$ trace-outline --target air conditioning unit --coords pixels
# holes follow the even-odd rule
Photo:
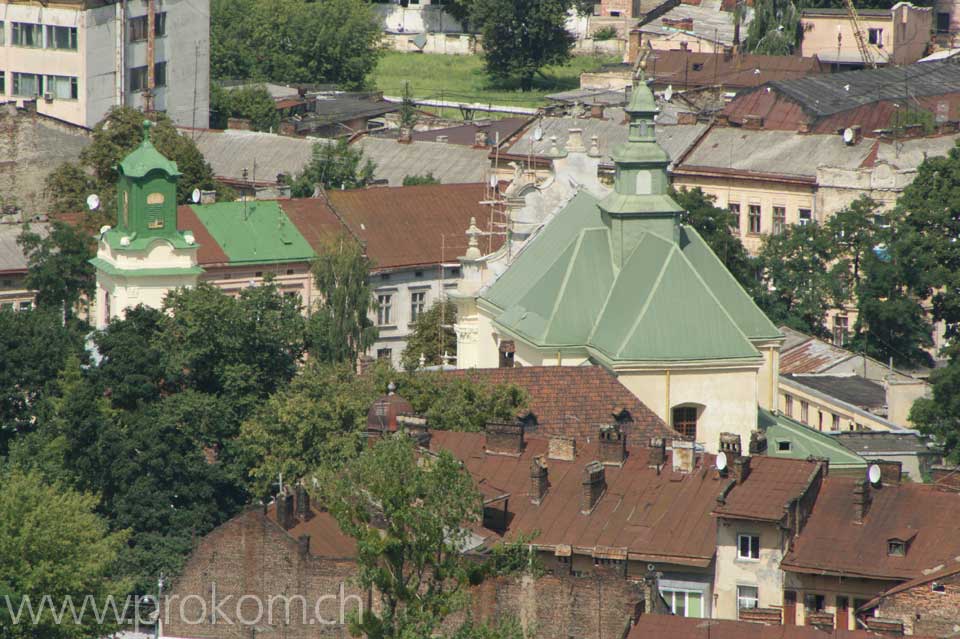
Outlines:
[[[53,101],[55,96],[53,92],[45,92],[44,95],[44,100],[47,102],[51,102]]]

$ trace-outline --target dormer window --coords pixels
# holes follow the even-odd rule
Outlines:
[[[905,556],[906,552],[906,543],[902,541],[898,540],[889,540],[888,543],[888,555],[891,556],[900,557]]]

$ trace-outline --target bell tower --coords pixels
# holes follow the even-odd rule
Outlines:
[[[192,232],[178,230],[177,186],[180,175],[176,163],[163,156],[153,145],[150,139],[151,122],[144,121],[142,143],[118,164],[116,227],[105,229],[100,238],[97,257],[91,260],[97,271],[95,325],[100,329],[105,328],[111,319],[124,316],[126,309],[139,305],[160,308],[167,293],[172,289],[194,286],[202,269],[198,266],[196,242]]]

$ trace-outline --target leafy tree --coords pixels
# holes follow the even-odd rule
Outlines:
[[[116,200],[117,164],[142,142],[144,113],[131,107],[115,107],[93,128],[92,143],[82,151],[78,164],[66,163],[54,171],[47,179],[46,188],[53,196],[52,209],[57,212],[74,212],[85,208],[85,198],[91,193],[97,193],[101,199],[99,211],[91,216],[96,224],[111,223]],[[150,130],[150,137],[159,152],[177,163],[181,175],[178,185],[178,202],[187,202],[193,190],[198,188],[208,190],[217,188],[212,170],[190,138],[181,134],[164,113],[150,114],[156,123]]]
[[[737,223],[736,217],[729,211],[715,206],[715,197],[705,194],[699,187],[692,190],[685,189],[671,191],[671,195],[684,210],[683,221],[695,229],[746,291],[755,296],[758,291],[757,268],[754,259],[750,257],[734,229]]]
[[[472,11],[472,22],[478,26],[483,38],[485,66],[488,74],[499,81],[518,77],[521,90],[526,91],[533,89],[533,77],[545,66],[564,63],[570,59],[574,38],[566,29],[567,15],[572,6],[572,0],[542,0],[535,2],[524,0],[475,0]]]
[[[162,311],[140,305],[127,310],[124,319],[113,320],[107,328],[94,336],[95,343],[102,360],[94,373],[115,407],[128,410],[136,409],[141,403],[148,403],[160,399],[166,376],[165,352],[158,341],[166,319]]]
[[[826,337],[829,333],[825,325],[827,309],[839,307],[849,296],[846,265],[836,263],[833,236],[817,223],[801,226],[789,226],[782,233],[765,237],[759,256],[763,271],[764,289],[759,293],[758,303],[772,321],[818,336]]]
[[[44,235],[34,232],[27,226],[17,240],[27,258],[28,272],[24,283],[27,288],[36,291],[36,302],[39,307],[55,309],[67,318],[72,316],[81,296],[92,297],[95,287],[95,270],[88,260],[94,256],[93,243],[78,229],[59,221],[54,221],[48,234]]]
[[[78,625],[71,620],[57,624],[50,606],[43,610],[38,623],[32,623],[23,598],[29,598],[35,612],[44,596],[49,596],[57,610],[67,597],[72,598],[78,612],[86,597],[91,597],[100,610],[105,609],[108,596],[122,595],[128,585],[115,577],[114,565],[127,536],[125,532],[109,532],[107,523],[94,513],[97,496],[79,493],[62,486],[45,483],[39,474],[10,468],[0,471],[0,598],[9,597],[9,605],[0,606],[0,638],[11,639],[43,637],[50,639],[78,639],[95,636],[105,636],[118,628],[108,614],[104,624],[98,624],[88,606]],[[12,617],[19,610],[23,613],[18,624]]]
[[[223,129],[227,128],[228,118],[243,118],[249,120],[253,129],[257,131],[269,131],[278,130],[280,123],[280,115],[276,107],[276,103],[264,85],[250,85],[227,89],[215,83],[211,88],[210,105],[212,128]]]
[[[211,4],[211,75],[216,78],[237,78],[288,83],[333,83],[348,89],[361,88],[380,57],[380,25],[369,3],[347,0],[214,0]]]
[[[368,158],[364,163],[364,157],[361,149],[349,146],[347,140],[340,139],[334,143],[318,142],[313,146],[312,159],[292,184],[292,192],[295,197],[312,197],[317,186],[327,189],[349,189],[362,188],[370,184],[374,177],[375,165]]]
[[[436,184],[441,184],[440,180],[433,176],[432,172],[422,175],[409,175],[404,177],[402,185],[405,186],[429,185]]]
[[[754,16],[748,27],[744,45],[747,51],[758,54],[771,55],[790,55],[799,44],[801,35],[800,12],[792,0],[755,0],[753,4]]]
[[[358,584],[363,588],[372,590],[380,600],[379,609],[366,611],[362,618],[351,620],[351,633],[379,639],[432,636],[448,616],[463,606],[465,590],[476,565],[460,551],[469,536],[469,525],[481,522],[482,500],[470,476],[459,461],[446,451],[431,455],[427,463],[419,463],[412,441],[402,434],[379,441],[349,464],[337,479],[320,483],[327,486],[323,499],[343,531],[357,541]]]
[[[405,82],[399,114],[399,126],[406,129],[412,130],[416,123],[419,119],[419,115],[414,102],[412,92],[410,88],[409,82]]]
[[[929,380],[932,386],[932,398],[918,398],[912,406],[909,417],[910,421],[923,432],[932,436],[943,446],[945,454],[954,463],[960,463],[960,365],[957,361],[955,352],[951,352],[951,359],[946,367],[935,370],[930,376]]]
[[[452,327],[456,321],[456,305],[449,301],[438,301],[418,317],[414,330],[408,339],[407,346],[402,355],[401,362],[403,367],[408,370],[416,369],[420,364],[420,359],[423,355],[425,365],[438,365],[446,363],[442,360],[444,353],[456,358],[456,336]]]
[[[461,377],[432,372],[428,373],[407,373],[397,377],[398,392],[409,401],[417,414],[424,416],[432,429],[479,432],[490,422],[514,420],[519,412],[527,405],[528,397],[522,389],[513,385],[492,385],[466,375]]]
[[[309,321],[308,333],[309,349],[312,355],[323,362],[342,362],[353,363],[375,342],[377,331],[368,315],[375,307],[372,291],[368,281],[368,277],[373,265],[356,238],[343,233],[323,243],[312,267],[312,273],[321,298]]]

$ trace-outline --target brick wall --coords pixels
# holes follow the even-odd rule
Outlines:
[[[945,636],[953,633],[960,622],[960,573],[934,582],[919,585],[883,599],[876,612],[876,616],[887,619],[894,619],[902,621],[907,634],[934,636]]]
[[[35,109],[17,108],[12,103],[0,104],[0,206],[7,205],[17,207],[29,216],[48,212],[49,201],[44,186],[47,175],[62,163],[77,160],[82,149],[89,144],[89,133],[86,129],[35,113]]]
[[[606,16],[610,16],[614,12],[619,12],[619,15],[625,17],[632,17],[632,12],[633,0],[601,0],[601,15]]]

